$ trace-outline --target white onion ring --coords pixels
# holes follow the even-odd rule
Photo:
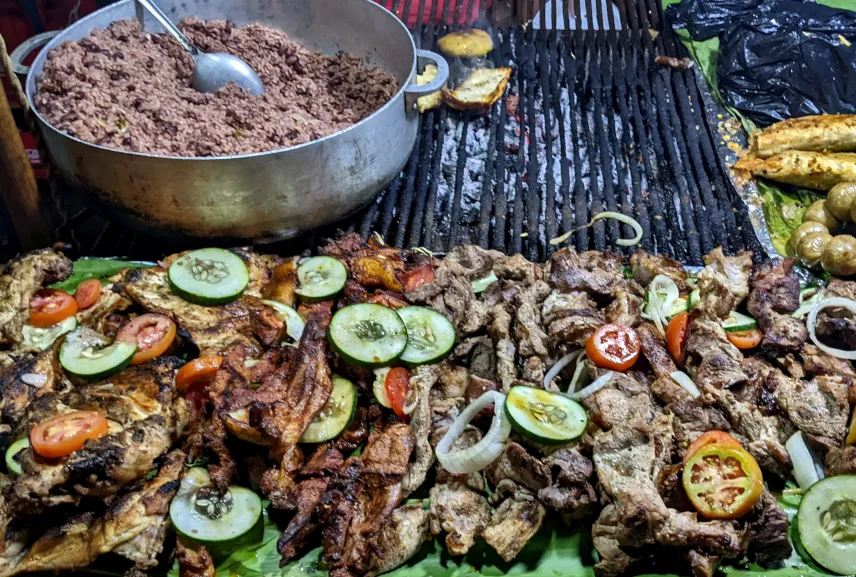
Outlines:
[[[679,291],[675,281],[665,275],[660,274],[654,277],[649,286],[649,290],[661,305],[661,310],[665,313],[671,310],[679,297]],[[665,291],[666,295],[665,300],[660,303],[658,293],[661,289]]]
[[[794,478],[801,489],[807,489],[812,485],[824,477],[823,471],[811,450],[806,443],[803,435],[801,431],[797,431],[786,441],[786,448],[791,458],[794,467],[793,472]]]
[[[444,469],[453,474],[468,474],[484,469],[504,452],[511,429],[511,424],[504,412],[505,395],[495,391],[486,391],[463,410],[451,425],[446,433],[436,447],[435,452],[437,459]],[[478,413],[491,404],[494,404],[494,414],[490,428],[483,438],[473,446],[450,453],[451,446],[463,433],[467,425]]]
[[[589,385],[579,391],[569,395],[570,398],[577,401],[582,400],[596,393],[605,387],[609,382],[614,373],[612,371],[608,371],[596,379]]]
[[[409,391],[408,396],[405,400],[405,403],[402,407],[402,411],[405,415],[409,415],[415,410],[419,403],[419,399],[415,393],[415,388],[411,387]]]
[[[651,305],[653,309],[653,320],[657,329],[661,335],[665,336],[664,323],[664,317],[662,309],[660,305],[659,298],[655,296],[651,302]]]
[[[580,379],[585,369],[585,364],[582,362],[584,357],[580,357],[577,361],[577,363],[571,380],[567,391],[567,395],[571,395],[576,392],[577,386]],[[586,379],[588,380],[588,375],[586,375]]]
[[[671,378],[673,379],[694,398],[701,396],[701,392],[692,380],[689,375],[681,371],[675,371],[670,374]]]
[[[38,373],[25,373],[20,375],[20,380],[24,383],[28,385],[32,386],[36,388],[40,388],[44,387],[47,383],[48,379],[47,375],[42,374]]]
[[[825,308],[836,307],[845,308],[856,315],[856,302],[850,299],[839,297],[834,297],[821,300],[814,305],[808,315],[806,322],[810,337],[814,344],[826,353],[835,357],[850,360],[856,360],[856,350],[844,350],[831,347],[821,342],[816,335],[815,328],[818,313]]]
[[[581,350],[577,350],[569,353],[560,358],[549,370],[546,374],[544,380],[543,385],[546,390],[550,391],[550,385],[553,379],[568,365],[577,359],[583,351]]]
[[[620,246],[634,246],[640,242],[643,234],[643,230],[641,224],[634,219],[621,213],[610,211],[605,211],[594,216],[589,223],[583,226],[572,229],[561,235],[550,240],[549,244],[554,246],[563,243],[571,237],[574,232],[591,226],[600,219],[609,218],[615,219],[630,226],[635,230],[636,236],[630,239],[617,239],[615,243]]]

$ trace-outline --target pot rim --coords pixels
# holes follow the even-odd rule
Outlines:
[[[199,161],[239,160],[292,151],[319,145],[358,128],[394,105],[400,106],[405,92],[412,80],[417,64],[417,49],[411,33],[401,20],[383,6],[371,0],[363,0],[364,4],[385,12],[405,32],[410,44],[412,61],[409,74],[396,93],[386,104],[358,122],[348,127],[320,138],[294,146],[258,152],[235,155],[213,156],[184,156],[162,155],[132,151],[104,146],[80,139],[57,128],[43,117],[34,102],[37,80],[33,74],[29,74],[26,80],[26,96],[32,111],[41,124],[62,136],[80,144],[113,153],[164,160]],[[35,58],[40,59],[44,52],[47,61],[47,52],[61,43],[58,39],[68,30],[73,28],[105,11],[112,9],[124,3],[132,3],[136,0],[122,0],[98,10],[82,18],[64,29],[42,48]]]

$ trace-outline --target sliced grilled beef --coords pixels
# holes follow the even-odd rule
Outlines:
[[[673,280],[678,287],[679,291],[686,291],[687,287],[686,281],[687,273],[682,264],[676,260],[664,255],[657,255],[648,253],[640,249],[630,257],[630,264],[632,268],[633,277],[642,287],[647,287],[656,276],[663,275]]]
[[[720,246],[703,258],[706,265],[698,276],[698,285],[700,293],[700,300],[696,308],[711,317],[724,318],[742,302],[749,295],[749,275],[752,265],[751,253],[745,251],[734,257],[728,257],[723,254]]]
[[[747,305],[750,313],[757,319],[759,327],[764,333],[762,346],[767,347],[796,350],[808,339],[808,332],[803,321],[794,317],[790,314],[799,307],[800,282],[792,270],[793,259],[786,259],[777,265],[767,264],[760,265],[753,271],[751,280],[752,288]]]

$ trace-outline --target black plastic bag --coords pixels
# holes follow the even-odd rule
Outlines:
[[[795,0],[683,0],[678,4],[673,4],[666,10],[675,28],[686,28],[693,40],[700,41],[716,36],[720,38],[720,53],[717,63],[718,88],[725,102],[762,127],[787,118],[824,113],[843,113],[856,114],[856,12]]]

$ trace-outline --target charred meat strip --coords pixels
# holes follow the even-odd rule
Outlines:
[[[683,266],[680,262],[663,255],[656,255],[640,250],[631,256],[629,260],[634,280],[644,287],[648,286],[656,276],[663,275],[674,281],[680,291],[686,291],[688,287],[686,283],[687,273]]]
[[[743,356],[737,348],[729,342],[718,318],[708,316],[701,310],[694,310],[690,315],[686,336],[686,365],[693,376],[693,380],[702,387],[726,388],[744,382],[747,377],[742,367]]]
[[[734,257],[725,256],[720,246],[704,257],[705,266],[698,276],[698,285],[700,293],[700,299],[697,309],[712,317],[724,318],[740,304],[749,294],[749,276],[752,265],[751,252],[743,252]]]
[[[762,346],[793,350],[798,349],[808,338],[808,332],[804,322],[790,315],[799,307],[800,281],[792,271],[793,259],[787,259],[776,266],[766,264],[756,267],[751,277],[752,291],[748,300],[748,311],[757,319],[759,327],[764,333]]]

